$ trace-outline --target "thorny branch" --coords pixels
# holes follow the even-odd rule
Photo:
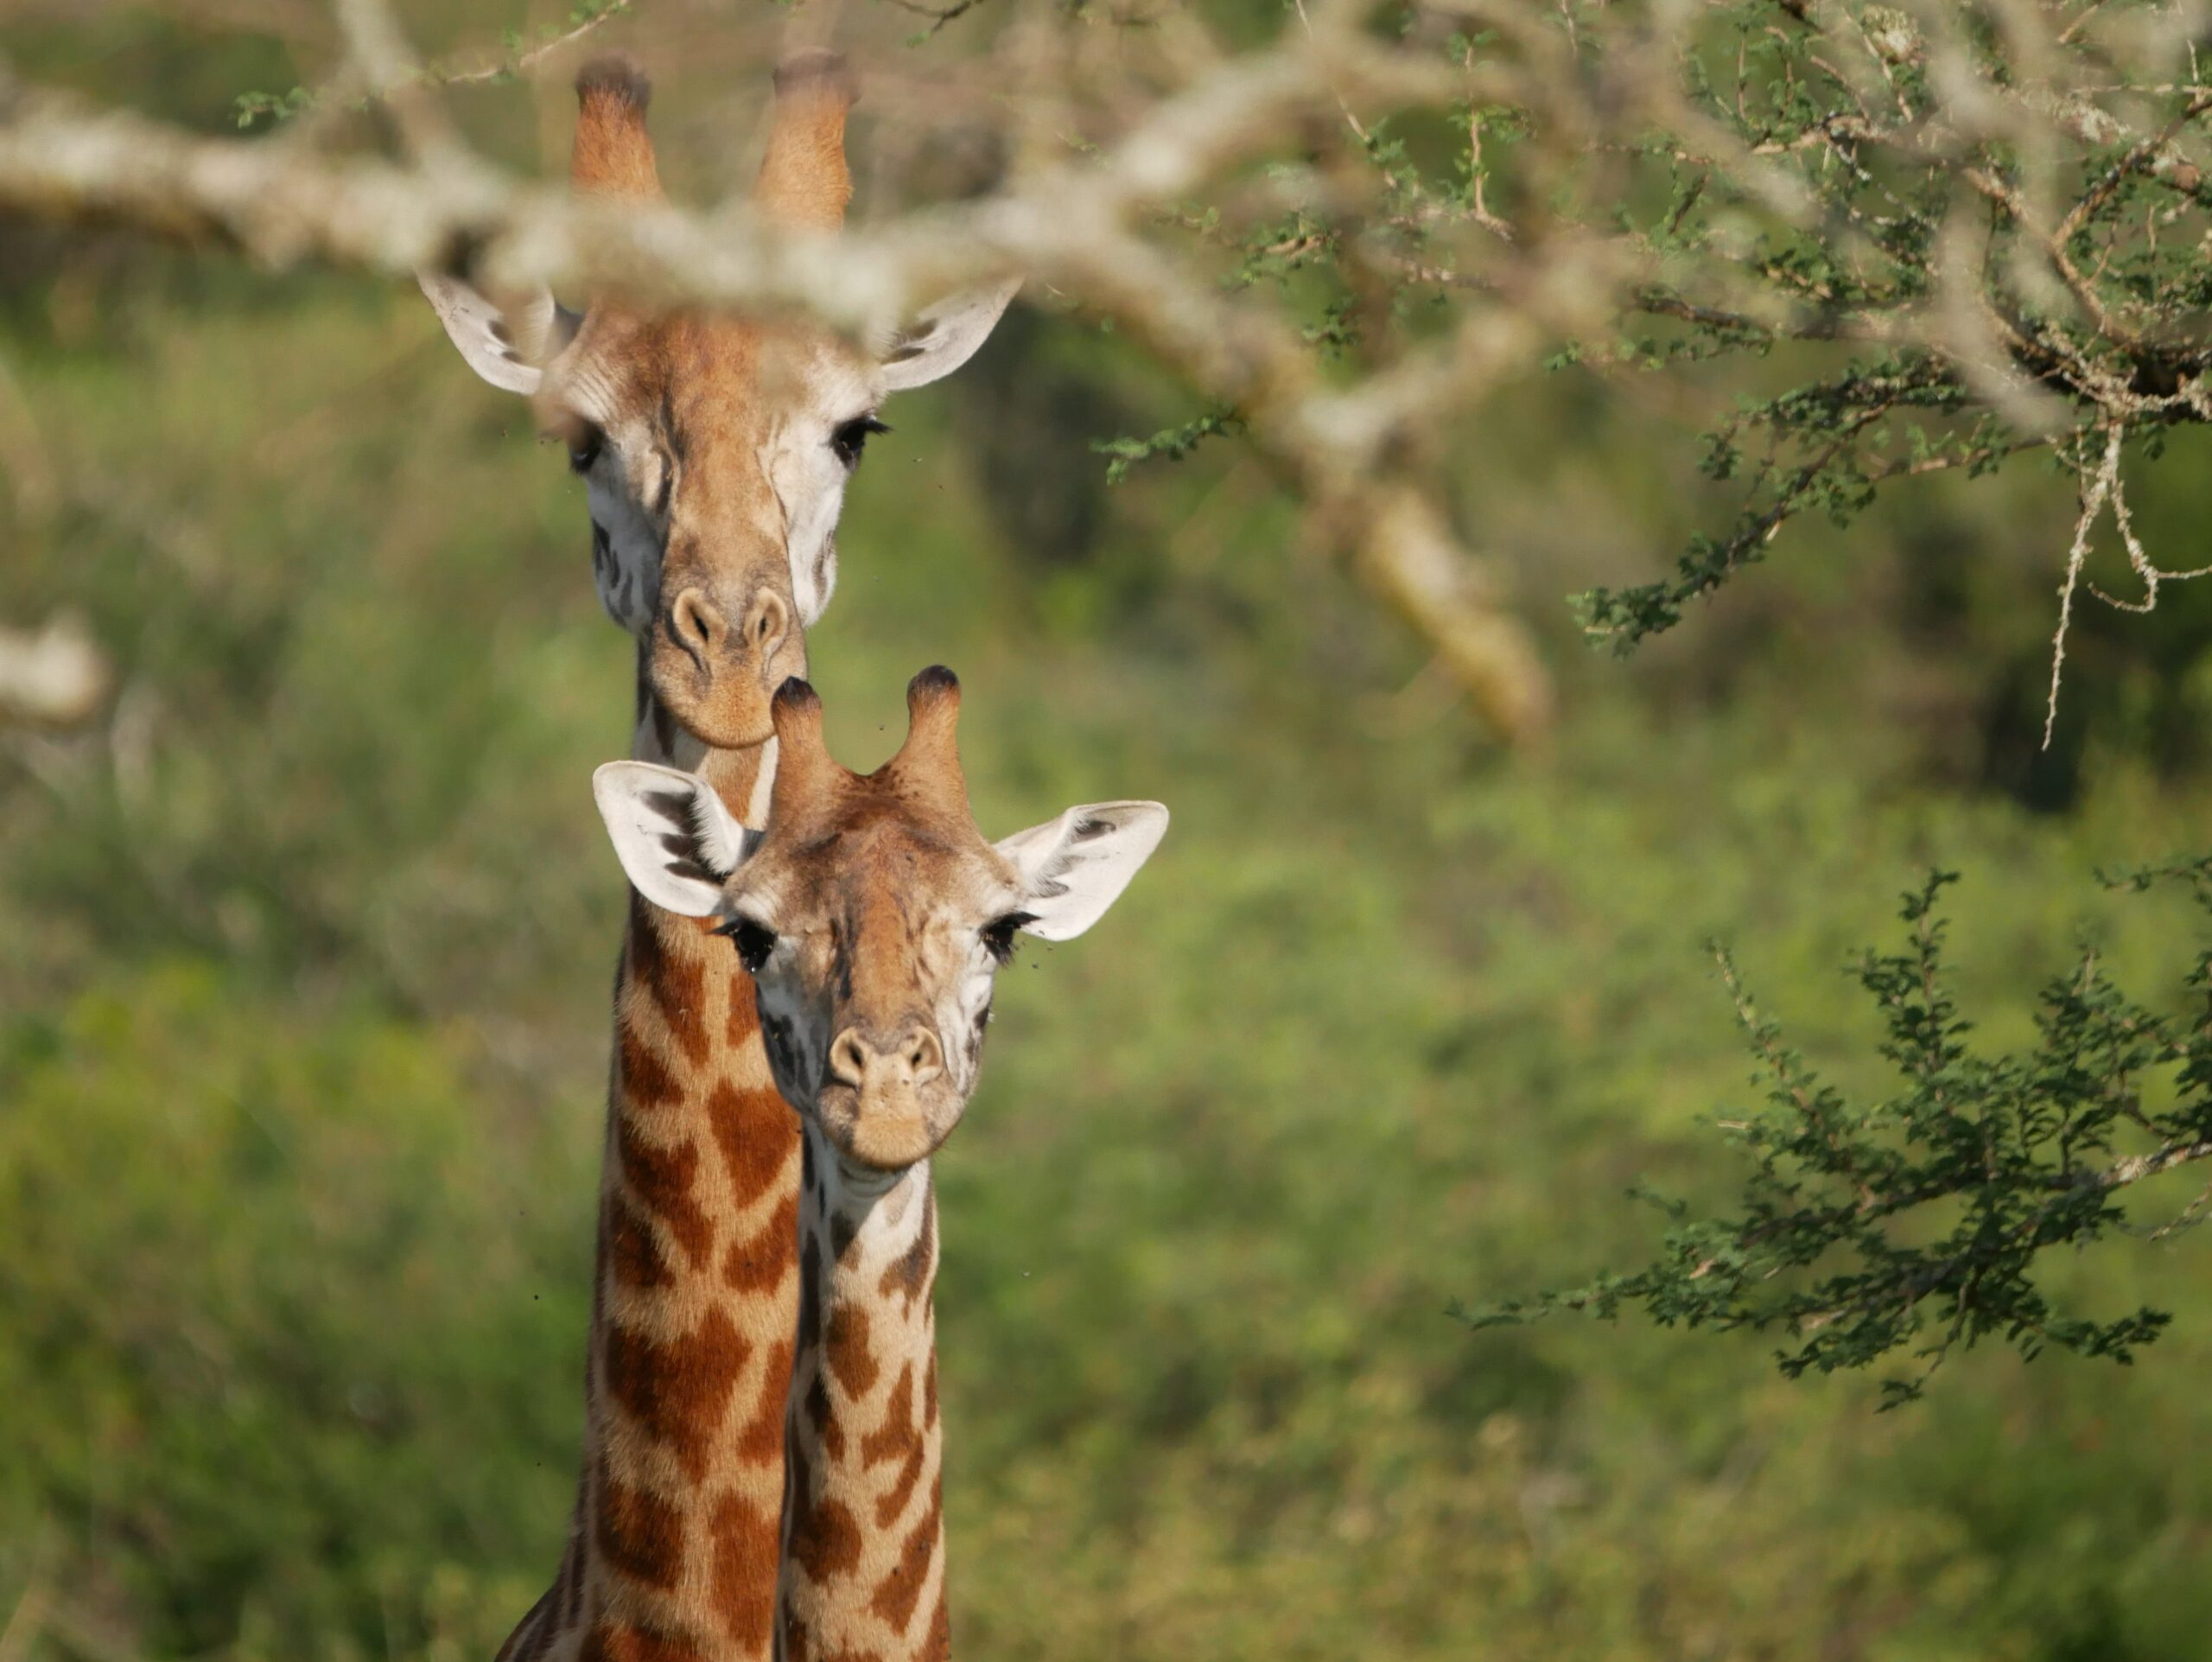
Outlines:
[[[1303,0],[1272,43],[1231,51],[1191,7],[1132,19],[1014,0],[941,68],[960,98],[900,86],[891,48],[880,143],[944,132],[1004,159],[967,201],[888,213],[833,242],[775,231],[732,203],[700,213],[584,203],[516,178],[465,146],[437,106],[438,90],[543,69],[632,3],[588,4],[560,35],[465,71],[418,67],[381,0],[334,0],[348,57],[310,104],[381,98],[402,154],[209,137],[35,87],[0,84],[0,212],[125,225],[286,265],[311,258],[380,271],[464,270],[492,289],[620,290],[649,304],[802,308],[856,334],[880,334],[915,302],[1012,269],[1029,275],[1028,297],[1106,322],[1185,382],[1203,414],[1154,441],[1112,445],[1117,468],[1239,433],[1310,506],[1310,523],[1433,648],[1495,730],[1516,737],[1541,729],[1549,685],[1498,570],[1466,552],[1454,530],[1447,445],[1469,411],[1498,411],[1547,362],[1694,383],[1732,361],[1767,360],[1796,379],[1709,435],[1707,472],[1743,484],[1736,523],[1694,541],[1668,578],[1581,597],[1586,632],[1621,647],[1668,627],[1813,511],[1843,520],[1901,481],[1955,468],[1975,475],[2032,449],[2065,459],[2083,478],[2082,514],[2063,558],[2051,697],[2063,678],[2066,629],[2106,506],[2143,589],[2141,610],[2172,580],[2135,538],[2120,468],[2129,439],[2212,418],[2199,240],[2212,232],[2202,151],[2212,99],[2191,55],[2197,0],[2057,15],[2035,0],[1650,0],[1642,6],[1417,0],[1380,30],[1371,0]],[[897,0],[935,35],[978,0]]]

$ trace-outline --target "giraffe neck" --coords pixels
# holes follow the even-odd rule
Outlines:
[[[502,1647],[501,1662],[768,1662],[773,1652],[788,1384],[798,1313],[797,1226],[800,1162],[797,1118],[775,1089],[760,1038],[753,987],[728,946],[698,920],[664,913],[632,894],[614,998],[614,1043],[588,1353],[584,1464],[570,1539],[554,1586]],[[713,751],[677,733],[681,757],[654,738],[671,726],[641,705],[638,748],[653,760],[676,760],[709,780],[741,819],[765,793],[774,747]]]
[[[805,1124],[799,1236],[801,1293],[788,1422],[790,1497],[782,1588],[785,1651],[789,1662],[840,1658],[896,1662],[949,1656],[932,1292],[938,1258],[935,1197],[927,1161],[892,1179],[847,1167],[810,1122]]]

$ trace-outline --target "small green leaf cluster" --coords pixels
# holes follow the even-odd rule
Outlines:
[[[2194,385],[2212,365],[2195,322],[2208,290],[2200,245],[2211,226],[2201,168],[2188,157],[2212,100],[2186,63],[2162,81],[2063,18],[2035,49],[1967,8],[1954,41],[1999,118],[1975,125],[1930,76],[1938,53],[1910,12],[1856,0],[1765,0],[1719,10],[1708,49],[1686,59],[1686,91],[1695,114],[1723,131],[1772,195],[1786,188],[1808,206],[1793,223],[1764,209],[1734,168],[1670,130],[1654,132],[1643,155],[1666,177],[1666,205],[1637,226],[1649,247],[1685,271],[1683,287],[1651,286],[1637,308],[1675,329],[1641,353],[1615,354],[1624,367],[1669,368],[1687,361],[1777,353],[1817,369],[1815,379],[1747,404],[1708,439],[1744,494],[1732,525],[1691,538],[1669,574],[1648,584],[1589,590],[1574,602],[1586,635],[1624,651],[1680,621],[1685,606],[1761,558],[1789,520],[1810,511],[1846,524],[1890,482],[1955,468],[1977,475],[2026,449],[2086,455],[2085,437],[2120,425],[2134,433],[2206,418]],[[1714,262],[1732,259],[1747,279],[1735,300],[1704,301]],[[1979,310],[1981,322],[1946,333],[1930,319],[1942,303]]]
[[[607,20],[630,11],[635,0],[577,0],[563,21],[546,22],[531,32],[511,28],[501,32],[500,56],[488,64],[463,69],[432,65],[423,67],[414,78],[417,86],[435,87],[466,83],[503,84],[518,80],[531,61],[545,50]],[[296,86],[280,94],[251,90],[233,99],[232,112],[238,128],[248,130],[263,122],[277,126],[321,105],[324,97],[313,88]],[[367,107],[367,100],[355,100],[347,106],[357,110]]]
[[[1938,870],[1904,899],[1904,947],[1865,954],[1854,973],[1884,1024],[1879,1050],[1897,1083],[1879,1100],[1859,1101],[1822,1077],[1755,1006],[1725,950],[1715,953],[1765,1087],[1764,1105],[1718,1122],[1751,1163],[1738,1200],[1715,1216],[1642,1192],[1667,1219],[1661,1253],[1643,1269],[1459,1314],[1478,1328],[1512,1324],[1569,1310],[1612,1318],[1632,1308],[1659,1324],[1777,1336],[1777,1365],[1789,1377],[1910,1361],[1880,1381],[1883,1407],[1915,1400],[1948,1354],[1993,1338],[2030,1360],[2050,1348],[2126,1364],[2168,1324],[2168,1315],[2148,1307],[2092,1315],[2062,1309],[2037,1277],[2045,1255],[2133,1231],[2160,1237],[2195,1223],[2212,1200],[2212,1187],[2152,1225],[2123,1205],[2139,1184],[2212,1156],[2212,934],[2183,977],[2177,1014],[2139,1003],[2109,979],[2093,949],[2044,987],[2033,1045],[2014,1052],[1980,1048],[1948,983],[1940,898],[1957,874]],[[2107,879],[2133,890],[2183,888],[2212,916],[2212,856]]]
[[[1236,431],[1242,425],[1241,419],[1227,406],[1215,405],[1185,423],[1161,430],[1145,439],[1128,436],[1091,442],[1092,452],[1108,456],[1107,478],[1109,484],[1122,483],[1134,466],[1153,458],[1181,461],[1209,436]]]

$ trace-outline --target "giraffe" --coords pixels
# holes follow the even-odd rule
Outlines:
[[[555,1582],[502,1646],[500,1662],[764,1662],[774,1651],[788,1377],[797,1318],[799,1133],[763,1053],[750,975],[694,921],[632,895],[617,976],[609,1104],[586,1372],[585,1443],[577,1501]],[[693,315],[646,316],[604,297],[577,315],[541,294],[500,306],[452,274],[425,273],[421,285],[463,359],[495,387],[527,397],[587,485],[594,577],[603,608],[638,643],[632,755],[688,771],[728,814],[760,817],[776,768],[769,694],[806,665],[804,633],[826,607],[836,581],[835,531],[844,489],[887,395],[949,374],[978,348],[1013,294],[1011,284],[957,297],[927,312],[879,359],[819,329],[792,322]],[[767,219],[827,232],[840,226],[851,189],[842,141],[854,84],[839,58],[817,53],[783,65],[754,202]],[[603,57],[582,69],[570,180],[577,191],[649,201],[660,195],[644,75],[625,59]]]
[[[772,703],[780,759],[763,832],[746,831],[696,776],[636,761],[608,763],[594,775],[594,794],[631,882],[667,912],[713,920],[752,974],[776,1085],[804,1125],[800,1297],[786,1426],[789,1468],[782,1591],[784,1652],[791,1661],[899,1662],[949,1656],[933,1304],[938,1232],[930,1159],[957,1125],[976,1083],[996,970],[1012,956],[1017,931],[1058,941],[1079,935],[1104,914],[1161,839],[1169,817],[1160,804],[1132,800],[1084,806],[993,844],[974,825],[957,750],[957,680],[932,667],[908,687],[909,731],[897,755],[866,778],[837,765],[823,746],[820,702],[804,681],[786,682]]]

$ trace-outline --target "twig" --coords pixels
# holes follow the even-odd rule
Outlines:
[[[957,0],[943,9],[920,3],[920,0],[891,0],[891,3],[901,10],[931,20],[922,38],[932,38],[954,21],[973,10],[982,3],[982,0]]]

